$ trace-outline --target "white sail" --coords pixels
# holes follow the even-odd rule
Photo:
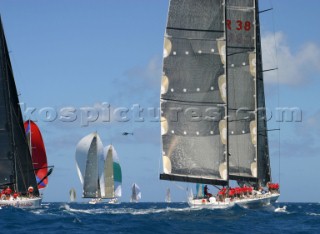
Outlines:
[[[196,192],[197,190],[196,194],[198,195],[195,195],[199,198],[205,197],[204,196],[204,186],[206,185],[202,184],[197,184],[196,187]]]
[[[139,187],[135,182],[132,186],[132,193],[130,201],[133,202],[138,202],[141,198],[141,192]]]
[[[165,200],[165,202],[170,203],[171,201],[171,195],[170,188],[167,188]]]
[[[105,198],[117,198],[121,197],[122,193],[121,185],[122,183],[122,175],[121,168],[117,154],[117,153],[115,149],[112,145],[109,145],[104,148],[104,155],[105,159],[104,168],[104,177],[105,185],[104,183],[105,192],[104,196],[101,197]]]
[[[113,159],[114,183],[115,197],[121,197],[122,195],[122,172],[118,155],[113,146],[111,146],[113,154]]]
[[[112,148],[110,147],[105,147],[104,150],[104,155],[105,159],[104,166],[104,187],[105,193],[103,194],[102,195],[103,198],[114,198],[114,185],[113,166],[113,155]]]
[[[76,192],[74,188],[73,188],[71,189],[70,189],[69,193],[70,197],[70,201],[73,202],[76,200]]]
[[[78,175],[80,180],[83,185],[83,197],[99,197],[100,195],[100,184],[105,182],[101,180],[101,175],[103,174],[103,170],[98,166],[102,163],[98,163],[104,160],[103,153],[103,146],[100,138],[97,133],[91,133],[80,140],[76,148],[76,163]],[[101,188],[101,192],[105,192]]]

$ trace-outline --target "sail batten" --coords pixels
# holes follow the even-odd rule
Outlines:
[[[257,183],[258,182],[258,178],[256,178],[245,176],[241,176],[237,175],[237,176],[230,175],[229,178],[231,180],[236,180],[244,182],[253,182]]]
[[[171,30],[169,29],[174,30],[190,31],[199,32],[209,32],[218,33],[222,33],[225,31],[221,30],[214,30],[202,29],[188,28],[184,28],[170,27],[166,27],[166,29]]]
[[[227,185],[227,181],[223,180],[213,180],[208,178],[198,177],[183,176],[172,174],[160,174],[160,179],[165,180],[173,181],[186,182],[199,183],[208,184],[225,186]]]

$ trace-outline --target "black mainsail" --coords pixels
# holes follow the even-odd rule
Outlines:
[[[227,184],[227,173],[226,150],[223,143],[225,134],[220,131],[221,123],[224,118],[224,88],[220,85],[224,70],[218,49],[218,43],[224,36],[224,26],[222,22],[224,17],[224,8],[220,1],[199,0],[195,1],[187,0],[170,0],[169,13],[164,43],[163,73],[161,91],[161,103],[162,117],[161,122],[162,134],[164,174],[160,175],[162,179],[225,185]]]
[[[21,195],[27,194],[29,185],[34,188],[33,194],[39,197],[39,193],[31,157],[27,142],[23,124],[23,120],[21,110],[19,104],[18,96],[7,46],[1,19],[0,20],[0,87],[1,91],[0,102],[0,186],[3,187],[8,184],[13,190],[23,194]]]
[[[257,185],[264,185],[271,180],[268,151],[265,111],[265,104],[262,69],[260,33],[257,0],[171,0],[170,3],[164,45],[163,74],[161,88],[161,111],[162,153],[164,173],[160,175],[160,179],[220,185],[228,185],[230,180]]]

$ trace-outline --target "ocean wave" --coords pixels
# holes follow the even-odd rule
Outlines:
[[[143,215],[154,214],[168,212],[183,212],[190,211],[190,207],[182,208],[169,208],[171,207],[164,208],[160,208],[152,207],[145,209],[124,208],[112,208],[108,207],[93,209],[75,209],[66,204],[64,207],[67,212],[77,213],[94,214],[120,214]]]
[[[320,216],[320,214],[319,213],[307,212],[306,214],[310,216]]]

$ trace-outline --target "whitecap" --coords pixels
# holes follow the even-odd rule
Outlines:
[[[288,207],[284,206],[283,207],[279,207],[274,210],[274,212],[281,212],[286,213],[287,212],[286,208]]]

